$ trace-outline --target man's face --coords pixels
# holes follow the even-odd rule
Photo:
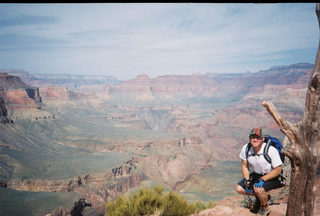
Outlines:
[[[261,146],[264,139],[264,137],[262,137],[255,135],[250,135],[249,137],[251,145],[254,147],[259,147],[260,144]]]

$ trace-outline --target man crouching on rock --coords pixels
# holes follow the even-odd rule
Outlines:
[[[268,200],[271,198],[268,192],[272,189],[278,188],[282,186],[279,177],[281,173],[282,167],[281,168],[282,162],[278,152],[276,148],[271,145],[269,149],[268,154],[271,159],[271,164],[265,159],[264,154],[264,148],[266,144],[264,140],[263,132],[261,128],[255,128],[250,131],[249,137],[249,144],[244,145],[239,155],[241,159],[242,164],[241,165],[242,174],[244,178],[240,181],[236,187],[236,192],[244,195],[255,196],[256,200],[255,204],[251,203],[250,211],[254,213],[258,213],[260,215],[267,215],[271,212],[268,206]],[[251,169],[252,173],[249,173]]]

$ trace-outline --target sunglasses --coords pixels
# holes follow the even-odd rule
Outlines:
[[[251,135],[250,134],[249,139],[263,139],[263,137],[256,135]]]

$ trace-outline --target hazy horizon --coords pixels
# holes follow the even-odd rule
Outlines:
[[[219,4],[215,3],[91,3],[69,4],[10,4],[0,4],[0,25],[1,29],[0,38],[0,68],[7,69],[22,69],[33,74],[101,75],[114,77],[120,80],[128,80],[136,77],[140,74],[146,74],[151,78],[170,74],[183,75],[215,73],[240,73],[248,71],[255,72],[268,69],[273,66],[300,63],[314,63],[318,44],[318,24],[315,12],[315,3],[271,3],[266,4],[238,3]]]
[[[196,75],[200,74],[205,76],[213,73],[206,73],[206,74],[199,72],[200,73],[188,74],[161,74],[157,76],[153,77],[151,77],[147,74],[142,73],[138,74],[134,77],[127,79],[119,79],[117,76],[105,74],[81,74],[77,73],[71,74],[72,73],[67,74],[55,73],[45,73],[47,74],[39,73],[33,73],[20,68],[0,68],[0,73],[3,72],[8,72],[9,74],[15,71],[22,71],[27,72],[27,73],[38,77],[49,76],[56,76],[61,77],[65,76],[70,77],[87,77],[89,76],[93,78],[96,77],[108,77],[122,82],[137,78],[139,76],[147,75],[148,77],[152,79],[163,76],[189,76]],[[268,68],[264,68],[257,71],[250,71],[250,73],[258,73],[262,71],[266,71],[271,69],[274,67],[278,67],[294,65],[301,64],[307,64],[314,65],[314,63],[302,62],[298,63],[294,63],[289,65],[274,65]],[[217,74],[232,74],[230,73],[214,73]],[[240,72],[238,73],[233,73],[236,74],[241,74],[245,72]]]

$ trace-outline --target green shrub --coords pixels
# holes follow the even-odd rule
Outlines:
[[[154,213],[156,209],[160,208],[162,204],[161,202],[161,198],[163,190],[164,190],[163,187],[158,186],[152,189],[150,188],[146,188],[140,189],[140,191],[133,195],[129,197],[130,204],[131,203],[132,203],[134,207],[134,211],[136,215],[149,215]]]
[[[176,194],[171,191],[166,195],[164,196],[162,200],[163,204],[162,208],[163,210],[161,216],[186,216],[192,214],[196,211],[196,206],[193,204],[188,204],[188,202],[181,196]]]
[[[197,202],[192,204],[188,203],[182,196],[175,193],[171,191],[163,195],[164,187],[158,185],[152,188],[148,187],[143,188],[137,191],[130,195],[127,199],[122,196],[115,200],[107,203],[106,206],[107,216],[143,216],[150,215],[154,214],[160,216],[186,216],[203,210],[207,208],[212,206],[211,204],[207,205],[201,202]]]
[[[125,198],[121,196],[116,200],[112,202],[108,202],[106,206],[107,212],[111,212],[107,214],[109,215],[112,216],[131,216],[133,211],[132,207],[126,198]]]

